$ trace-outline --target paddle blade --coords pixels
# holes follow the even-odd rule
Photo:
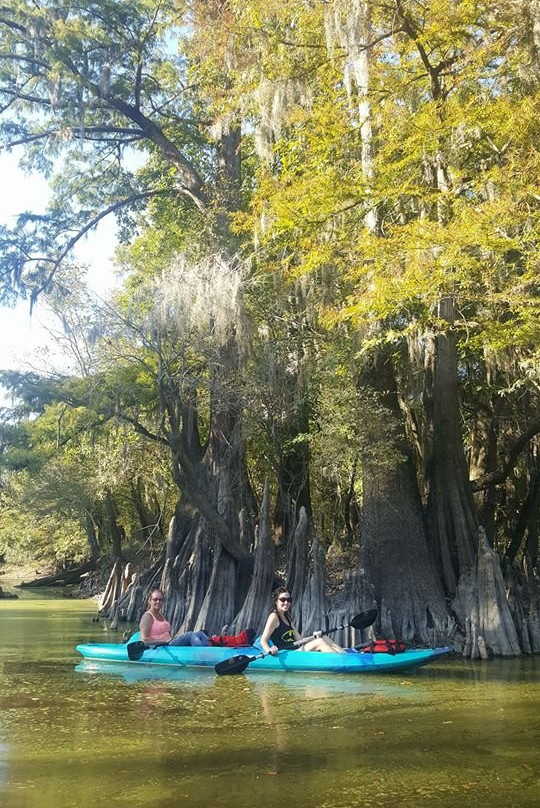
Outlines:
[[[148,647],[146,644],[141,641],[134,641],[136,642],[128,643],[127,648],[128,657],[130,661],[135,661],[139,660],[144,652]]]
[[[223,660],[222,662],[215,664],[215,670],[218,675],[224,675],[241,674],[247,667],[252,660],[259,658],[255,656],[243,655],[239,655]]]
[[[377,609],[373,609],[357,614],[351,621],[349,625],[356,629],[362,629],[366,628],[370,626],[374,623],[376,619],[378,614]]]

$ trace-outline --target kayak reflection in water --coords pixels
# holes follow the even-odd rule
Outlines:
[[[171,625],[162,612],[165,598],[162,590],[156,588],[152,590],[148,598],[148,609],[142,616],[139,624],[141,641],[147,645],[155,647],[164,645],[177,646],[197,646],[220,645],[235,647],[243,645],[250,645],[254,635],[253,631],[249,629],[241,632],[237,635],[214,635],[209,637],[206,631],[189,631],[185,633],[173,635]]]
[[[279,587],[272,595],[273,609],[267,620],[266,624],[260,639],[260,643],[265,653],[273,655],[277,654],[279,650],[299,650],[344,653],[347,652],[331,639],[323,636],[321,631],[314,632],[314,637],[303,638],[293,626],[289,613],[292,601],[289,591],[283,587]]]

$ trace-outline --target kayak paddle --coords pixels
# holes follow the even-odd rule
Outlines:
[[[136,661],[140,659],[145,650],[149,649],[151,646],[146,645],[143,641],[135,641],[127,644],[127,651],[128,657],[130,661]]]
[[[141,658],[144,651],[150,649],[154,650],[157,648],[165,648],[169,647],[169,643],[164,643],[156,645],[147,645],[141,641],[135,641],[127,644],[127,651],[128,657],[130,661],[137,661]]]
[[[268,652],[264,652],[257,655],[246,655],[244,654],[231,657],[215,665],[215,670],[218,675],[224,675],[241,674],[251,662],[268,656]],[[373,624],[377,617],[378,612],[375,608],[367,611],[359,613],[348,623],[322,632],[323,635],[330,634],[350,626],[356,629],[363,629],[368,627]],[[312,639],[316,637],[312,634],[310,638],[305,638],[300,642],[295,642],[294,645],[304,644],[306,639]]]

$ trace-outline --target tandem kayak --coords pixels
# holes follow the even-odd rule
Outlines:
[[[252,661],[246,669],[250,672],[263,671],[293,672],[360,673],[374,673],[397,672],[423,666],[442,656],[453,652],[453,648],[445,646],[433,649],[413,649],[394,654],[384,653],[366,653],[350,649],[344,654],[309,651],[282,651],[276,656],[269,655]],[[258,656],[262,650],[255,646],[243,646],[238,648],[181,646],[162,646],[145,650],[137,661],[129,661],[127,644],[97,643],[78,644],[76,649],[84,659],[135,665],[145,664],[186,668],[214,668],[218,663],[239,655]]]

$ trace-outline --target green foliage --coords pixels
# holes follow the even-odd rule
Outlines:
[[[535,189],[539,173],[538,132],[538,86],[525,83],[518,67],[517,51],[527,60],[527,37],[505,36],[505,25],[517,27],[521,14],[516,5],[490,11],[475,4],[454,4],[441,1],[423,12],[396,7],[397,24],[383,6],[374,5],[369,70],[369,100],[373,126],[373,161],[369,178],[362,164],[358,122],[359,89],[348,106],[343,86],[336,79],[355,55],[333,50],[333,63],[312,74],[313,54],[304,54],[302,66],[310,101],[303,107],[292,100],[283,116],[270,173],[262,166],[260,186],[254,200],[253,217],[242,224],[254,230],[262,217],[267,231],[261,234],[269,255],[296,275],[333,265],[343,268],[345,298],[337,301],[340,316],[361,324],[386,322],[390,335],[421,322],[440,329],[436,306],[443,295],[454,295],[465,333],[494,348],[519,342],[526,351],[535,351],[538,340],[537,242],[539,205]],[[273,61],[267,77],[276,84],[287,80],[294,60],[301,57],[308,23],[284,4],[247,3],[263,31],[281,26],[281,38],[294,23],[289,62]],[[377,233],[363,226],[368,206],[376,208],[380,224]],[[261,34],[260,46],[272,53],[272,41]],[[319,49],[325,46],[322,29],[318,32]]]
[[[9,563],[48,563],[56,567],[84,560],[87,556],[87,547],[86,536],[79,520],[62,510],[46,507],[36,487],[38,481],[25,471],[10,474],[7,485],[3,487],[0,497],[0,549]]]
[[[83,378],[69,377],[61,381],[41,378],[36,386],[36,376],[30,373],[27,392],[23,373],[16,376],[17,395],[33,404],[30,419],[19,409],[19,422],[2,427],[2,451],[1,461],[6,498],[0,509],[0,521],[6,528],[6,546],[20,557],[61,561],[88,555],[87,533],[88,519],[94,523],[103,553],[107,553],[110,527],[106,518],[104,501],[113,496],[118,509],[118,523],[124,527],[127,538],[126,547],[136,551],[145,540],[141,518],[150,524],[157,519],[166,520],[174,507],[174,488],[170,476],[168,456],[161,447],[119,424],[114,416],[122,396],[124,408],[143,413],[145,395],[155,408],[154,378],[132,360],[131,369],[127,366]],[[20,519],[33,526],[29,540],[16,540],[15,511]],[[155,537],[163,537],[159,526]],[[35,540],[37,556],[31,548]],[[147,518],[141,511],[147,508]]]

